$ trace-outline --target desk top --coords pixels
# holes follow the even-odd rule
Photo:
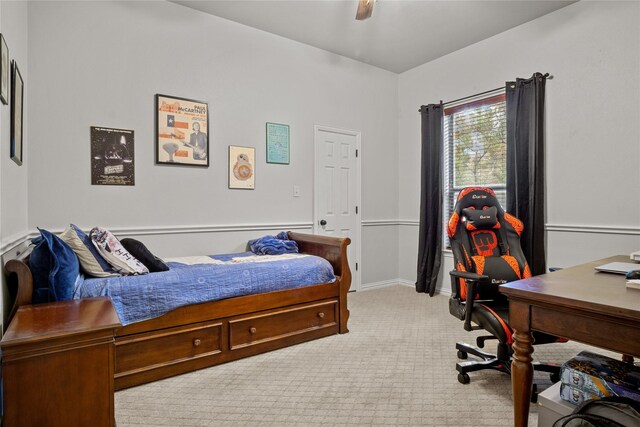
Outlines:
[[[630,262],[629,256],[614,256],[573,267],[501,285],[500,290],[510,298],[534,302],[565,306],[569,308],[582,309],[597,313],[640,321],[640,290],[627,288],[625,276],[620,274],[597,272],[595,267],[611,262]]]

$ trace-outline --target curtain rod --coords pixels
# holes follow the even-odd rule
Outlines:
[[[453,100],[442,103],[442,100],[441,102],[444,106],[461,101],[468,99],[477,97],[486,94],[500,90],[505,89],[506,86],[502,86],[494,89],[478,93],[468,96]]]
[[[441,99],[440,103],[444,106],[461,101],[468,99],[473,98],[493,92],[500,90],[505,89],[506,86],[503,86],[490,90],[478,93],[468,96],[453,100],[449,101],[443,103]],[[546,72],[543,76],[549,80],[553,79],[553,76]],[[418,111],[420,112],[420,108]]]

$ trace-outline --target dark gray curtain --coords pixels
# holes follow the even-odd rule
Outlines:
[[[442,247],[443,167],[442,163],[443,131],[443,104],[428,104],[420,108],[421,118],[421,132],[422,138],[421,147],[421,186],[420,221],[416,291],[426,293],[433,296],[441,263]]]
[[[545,236],[545,173],[544,112],[546,75],[535,73],[530,79],[518,79],[514,82],[506,82],[507,151],[507,211],[521,220],[524,225],[521,241],[522,248],[533,275],[546,273]]]

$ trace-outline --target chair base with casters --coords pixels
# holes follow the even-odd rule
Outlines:
[[[465,343],[456,343],[457,357],[466,361],[456,363],[456,369],[458,372],[458,381],[462,384],[470,384],[470,378],[469,373],[487,369],[492,369],[511,375],[511,349],[507,344],[498,343],[496,353],[489,353],[480,349],[484,345],[475,346]],[[561,366],[556,364],[534,362],[533,367],[535,371],[545,372],[549,373],[551,382],[554,383],[560,380],[560,374]],[[532,401],[535,403],[537,387],[533,384],[534,389],[532,395]],[[480,360],[466,360],[469,354],[478,357]],[[487,337],[479,337],[478,340],[486,338]]]
[[[455,364],[458,372],[458,381],[462,384],[470,384],[470,378],[469,373],[487,369],[496,370],[510,375],[513,350],[511,346],[511,329],[507,326],[508,318],[508,304],[477,300],[472,303],[475,309],[467,312],[467,304],[455,299],[450,299],[450,313],[465,321],[464,328],[469,331],[484,330],[491,332],[491,335],[484,335],[476,338],[476,346],[465,343],[456,343],[457,357],[466,361]],[[533,362],[534,370],[550,373],[550,380],[555,383],[560,379],[560,366],[556,364]],[[536,344],[550,343],[559,341],[558,337],[542,333],[534,332],[534,340]],[[487,340],[498,340],[496,353],[490,353],[483,350]],[[474,273],[461,273],[454,270],[451,274],[453,280],[463,277],[469,278]],[[469,355],[476,356],[478,360],[466,360]],[[537,395],[534,388],[533,398]],[[474,285],[469,288],[473,292]]]

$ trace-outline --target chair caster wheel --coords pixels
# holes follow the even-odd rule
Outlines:
[[[458,350],[457,355],[458,358],[461,359],[466,359],[468,358],[468,354],[467,353],[460,350]]]
[[[470,382],[470,378],[468,374],[464,373],[459,373],[457,379],[458,377],[458,381],[462,384],[469,384]]]
[[[535,404],[538,400],[538,395],[537,384],[533,384],[532,386],[531,397],[530,402]]]
[[[551,382],[555,384],[556,382],[560,381],[560,374],[556,372],[550,374],[550,378]]]

